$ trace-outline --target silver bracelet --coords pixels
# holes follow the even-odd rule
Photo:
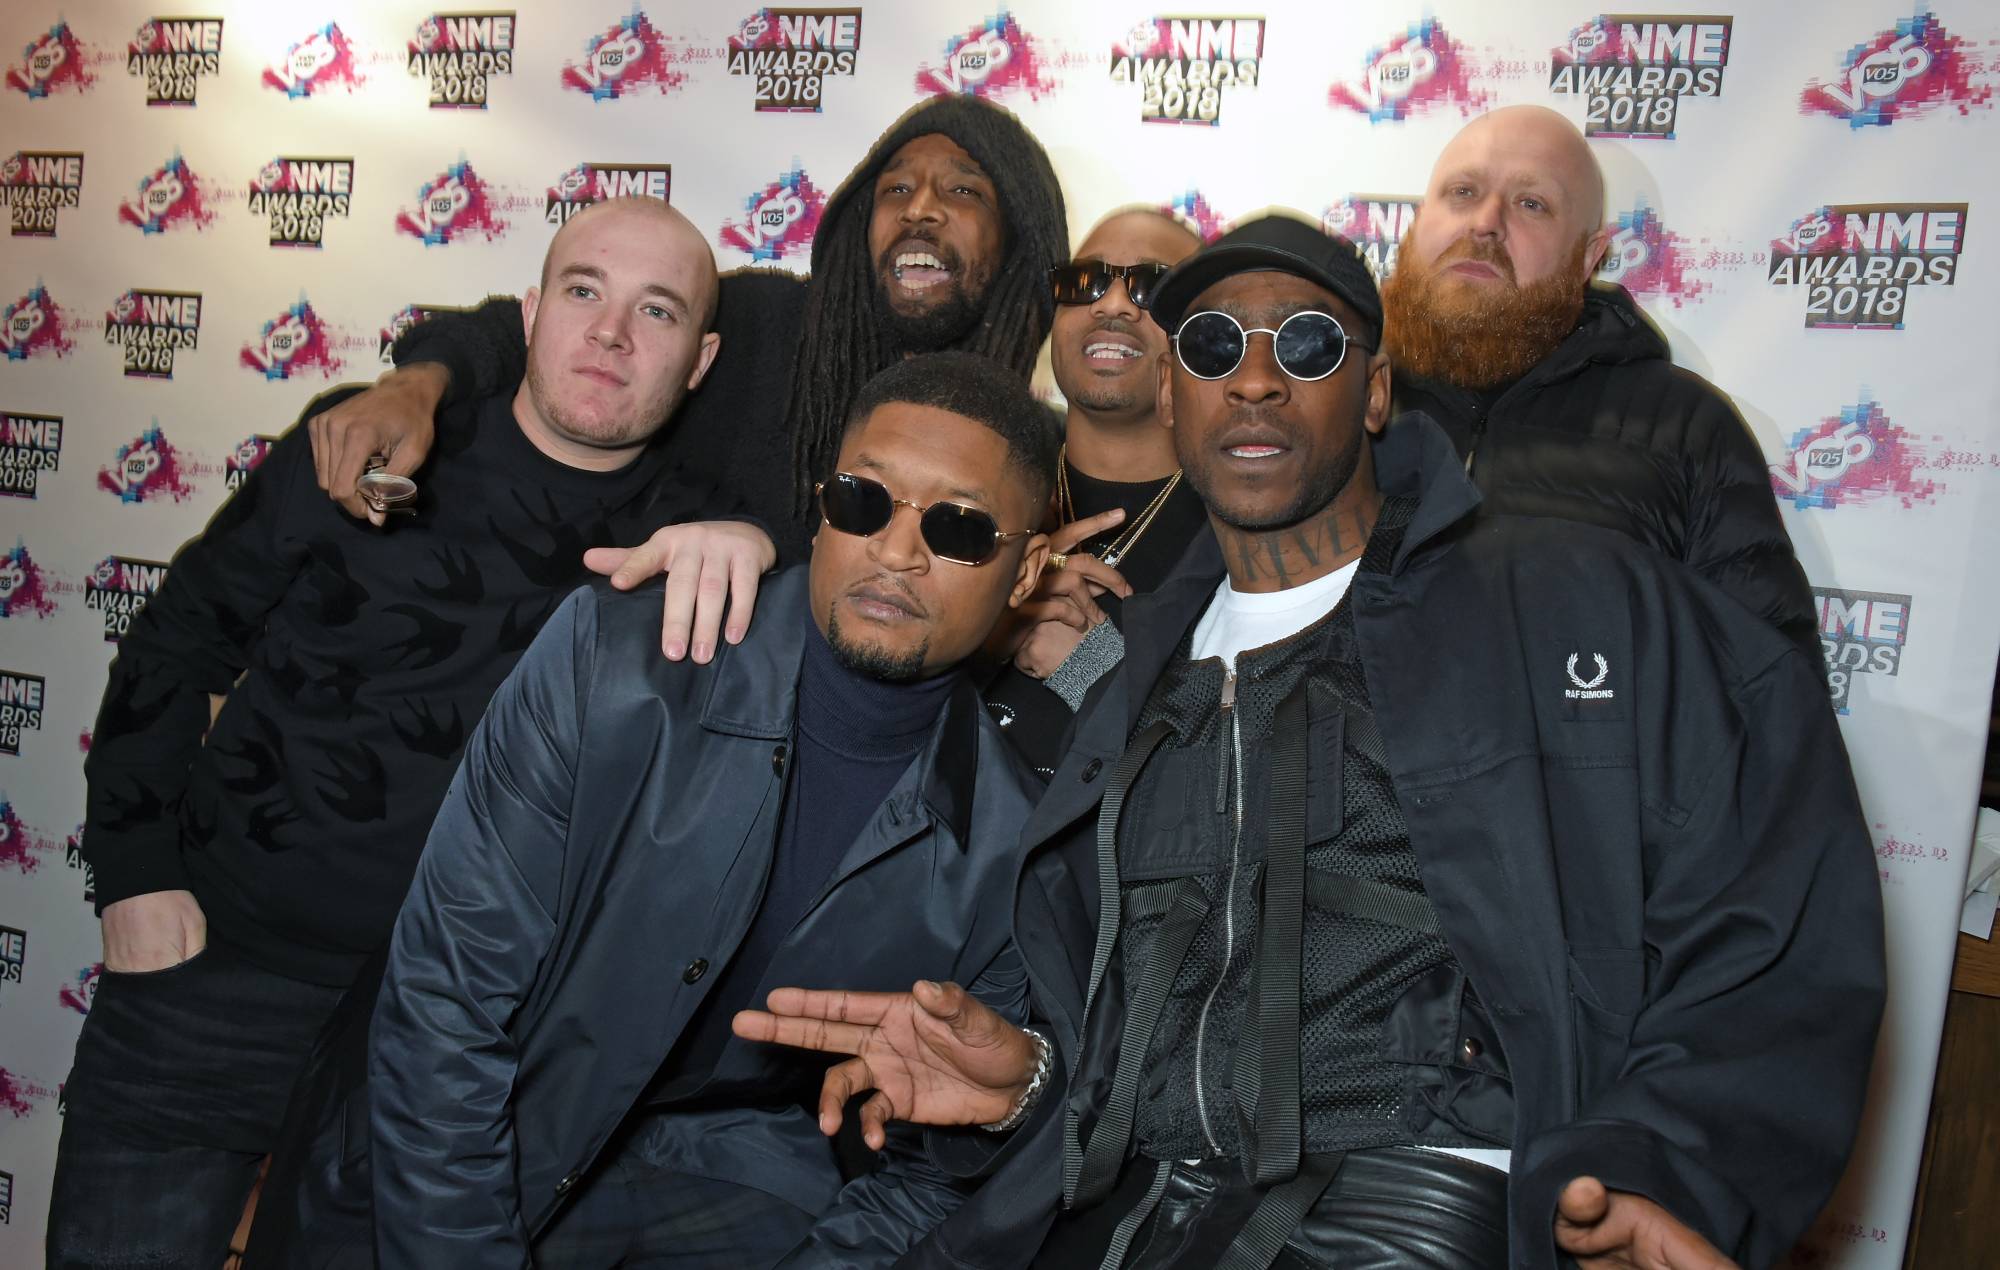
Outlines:
[[[1035,1068],[1028,1085],[1005,1117],[997,1121],[979,1125],[982,1130],[998,1133],[1008,1131],[1017,1126],[1035,1106],[1048,1081],[1052,1068],[1052,1047],[1048,1038],[1040,1031],[1030,1028],[1021,1028],[1034,1044],[1036,1057]]]

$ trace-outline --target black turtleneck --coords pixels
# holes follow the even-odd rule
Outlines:
[[[957,681],[957,670],[912,682],[886,682],[843,666],[810,615],[799,681],[795,738],[774,857],[759,909],[741,945],[684,1034],[687,1038],[668,1062],[659,1090],[669,1099],[705,1086],[732,1037],[730,1021],[737,1011],[759,1005],[753,997],[775,953],[824,888],[850,846],[925,745]],[[703,1087],[704,1103],[723,1091]]]

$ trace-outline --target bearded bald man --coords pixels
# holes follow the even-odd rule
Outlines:
[[[1777,627],[1817,662],[1820,656],[1810,592],[1778,513],[1763,452],[1728,398],[1703,378],[1672,363],[1667,343],[1621,286],[1591,281],[1610,240],[1601,174],[1582,134],[1562,115],[1540,106],[1498,109],[1467,124],[1441,153],[1382,295],[1385,312],[1384,350],[1393,360],[1397,412],[1421,411],[1444,426],[1491,512],[1558,517],[1615,529],[1681,561]]]

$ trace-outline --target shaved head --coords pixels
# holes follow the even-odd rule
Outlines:
[[[574,467],[610,470],[627,463],[666,422],[684,395],[697,387],[719,349],[720,337],[711,331],[719,293],[717,269],[707,240],[682,214],[655,197],[611,199],[576,212],[554,235],[544,260],[541,283],[523,294],[522,313],[528,348],[527,374],[515,399],[515,417],[532,442],[549,456]]]
[[[1597,229],[1603,222],[1604,191],[1602,174],[1583,134],[1562,114],[1540,105],[1517,105],[1494,110],[1469,122],[1446,147],[1433,168],[1430,190],[1436,188],[1440,177],[1455,166],[1499,161],[1539,173],[1561,190],[1572,220],[1580,231]]]
[[[1200,237],[1179,220],[1165,211],[1149,206],[1137,206],[1115,210],[1099,220],[1086,236],[1076,253],[1080,257],[1092,256],[1094,249],[1107,240],[1123,245],[1129,243],[1143,250],[1150,248],[1151,252],[1132,261],[1118,261],[1113,263],[1136,263],[1139,258],[1171,265],[1201,246]]]
[[[1582,310],[1586,287],[1609,242],[1602,175],[1584,137],[1564,116],[1540,106],[1513,106],[1494,111],[1468,123],[1441,152],[1411,228],[1399,250],[1397,269],[1384,286],[1385,342],[1399,369],[1479,389],[1509,381],[1540,360],[1569,334]]]
[[[659,244],[666,253],[699,258],[694,272],[702,297],[686,296],[704,331],[712,329],[718,293],[717,266],[707,238],[682,213],[661,199],[649,196],[623,196],[591,204],[570,216],[551,240],[541,267],[540,286],[546,292],[557,261],[573,253],[574,240],[593,219],[614,216],[654,222],[664,235]]]

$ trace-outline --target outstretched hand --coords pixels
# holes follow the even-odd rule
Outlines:
[[[718,634],[732,644],[740,643],[747,632],[758,592],[760,575],[776,563],[776,549],[769,535],[752,523],[726,521],[673,524],[656,531],[646,542],[631,548],[591,548],[584,556],[585,567],[610,577],[613,587],[627,591],[659,574],[666,574],[661,648],[668,660],[680,660],[691,652],[696,664],[709,663],[716,651]]]
[[[768,995],[768,1011],[743,1010],[733,1017],[732,1031],[744,1039],[854,1056],[827,1071],[819,1103],[819,1128],[830,1137],[839,1130],[844,1105],[859,1092],[875,1091],[859,1111],[863,1140],[873,1149],[883,1149],[889,1119],[935,1125],[985,1124],[1003,1120],[1027,1088],[1035,1068],[1036,1050],[1031,1038],[954,983],[917,982],[909,993],[873,993],[779,988]]]
[[[1635,1194],[1608,1190],[1596,1177],[1573,1178],[1559,1196],[1554,1230],[1557,1247],[1577,1260],[1583,1270],[1738,1270],[1737,1265],[1702,1237],[1655,1202]]]

